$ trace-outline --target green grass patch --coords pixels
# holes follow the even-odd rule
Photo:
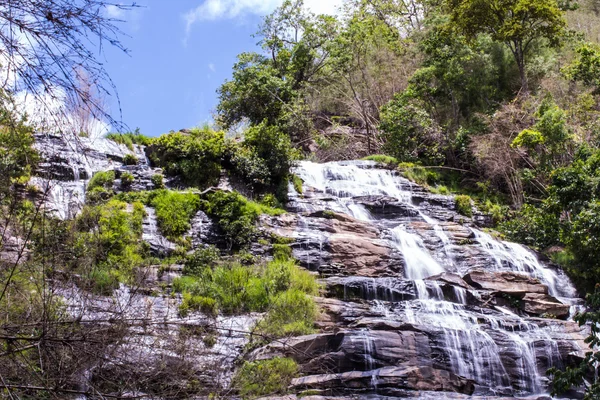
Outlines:
[[[270,359],[252,362],[245,362],[237,372],[233,380],[232,385],[239,393],[243,399],[253,399],[261,396],[278,394],[281,395],[286,394],[292,379],[298,376],[299,370],[298,366],[295,361],[289,358],[283,358],[278,357]]]
[[[133,132],[121,133],[110,133],[106,135],[106,138],[115,142],[126,146],[131,150],[133,150],[133,144],[147,146],[151,144],[153,140],[153,138],[144,135],[140,133],[138,129],[137,130]]]
[[[245,265],[240,262],[226,262],[222,259],[217,259],[214,250],[206,249],[189,256],[185,263],[184,270],[185,275],[173,281],[172,287],[175,292],[184,293],[183,301],[179,310],[181,315],[186,315],[191,311],[202,311],[213,315],[217,310],[226,314],[237,314],[247,312],[266,312],[265,318],[256,328],[261,335],[277,337],[296,334],[305,334],[313,332],[313,325],[318,312],[312,296],[317,296],[321,288],[312,274],[298,266],[295,260],[291,258],[291,249],[284,245],[276,245],[274,261],[264,264]],[[207,304],[206,299],[213,299],[214,303]]]
[[[363,158],[363,160],[373,161],[384,164],[392,166],[396,166],[399,164],[398,160],[394,157],[386,155],[380,154],[376,154],[378,155],[371,155]]]

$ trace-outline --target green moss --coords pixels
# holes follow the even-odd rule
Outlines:
[[[323,218],[330,219],[335,219],[336,217],[336,216],[335,212],[328,210],[324,210],[322,213]]]
[[[278,357],[267,360],[263,360],[254,362],[245,362],[237,372],[233,380],[233,387],[238,390],[243,399],[253,399],[261,396],[277,394],[285,394],[293,378],[297,376],[299,371],[298,366],[295,361],[289,358],[283,358]]]
[[[472,201],[470,196],[466,195],[459,195],[455,197],[455,203],[456,211],[462,215],[469,217],[472,217]]]
[[[288,259],[292,257],[292,249],[288,246],[284,244],[273,244],[273,257],[277,260],[283,260]]]

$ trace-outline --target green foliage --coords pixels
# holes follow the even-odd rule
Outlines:
[[[526,203],[516,216],[501,224],[499,228],[509,239],[537,248],[542,249],[558,244],[559,240],[560,228],[558,217],[543,209],[534,207]]]
[[[441,179],[441,175],[436,171],[434,169],[421,167],[413,163],[403,163],[398,164],[398,169],[404,177],[416,183],[424,186],[433,185],[439,183]]]
[[[203,206],[204,210],[216,223],[223,233],[228,242],[231,249],[241,248],[249,244],[255,236],[256,233],[255,224],[260,214],[277,215],[283,214],[283,210],[275,209],[246,199],[240,194],[236,192],[231,192],[217,191],[206,196],[206,200]]]
[[[283,358],[277,357],[271,359],[252,362],[245,362],[237,372],[233,380],[233,385],[239,392],[243,399],[251,399],[266,395],[281,394],[286,394],[292,379],[298,375],[299,371],[298,366],[295,361],[289,358]]]
[[[376,154],[378,155],[371,155],[363,158],[363,160],[374,161],[381,164],[387,164],[385,165],[395,166],[399,164],[399,163],[397,159],[391,156],[380,154]]]
[[[288,136],[278,127],[267,125],[266,121],[251,127],[245,133],[245,140],[240,144],[229,143],[229,160],[233,167],[233,172],[242,178],[255,189],[261,190],[276,187],[282,183],[287,183],[290,169],[298,155],[294,149]]]
[[[123,172],[120,178],[122,187],[127,188],[131,187],[135,180],[134,176],[131,173],[127,172]]]
[[[202,248],[198,249],[190,255],[188,255],[185,262],[183,271],[184,275],[201,276],[207,267],[211,267],[218,261],[220,257],[220,253],[218,249],[213,246],[209,246]]]
[[[303,193],[303,182],[301,178],[294,174],[291,174],[290,177],[290,181],[291,181],[295,191],[299,194],[302,195]]]
[[[158,190],[149,204],[155,208],[158,226],[162,234],[166,237],[175,241],[179,240],[181,236],[191,228],[190,221],[200,209],[201,203],[198,195],[188,192],[183,193],[164,190]]]
[[[185,184],[202,188],[217,184],[221,171],[221,161],[224,150],[224,132],[206,128],[197,128],[184,132],[173,132],[161,136],[153,141],[152,145],[148,149],[149,157],[153,165],[163,168],[166,174],[170,176],[179,176]]]
[[[102,171],[95,173],[88,183],[87,190],[90,191],[96,188],[103,188],[108,190],[112,189],[114,183],[115,177],[115,172],[112,170],[108,171]]]
[[[600,46],[590,43],[585,43],[576,49],[577,57],[569,66],[564,69],[566,76],[570,79],[576,81],[580,81],[593,88],[595,94],[600,94]]]
[[[459,195],[455,197],[455,205],[457,212],[465,216],[471,217],[472,215],[472,199],[467,195]]]
[[[135,269],[145,264],[145,252],[141,240],[143,219],[145,215],[143,204],[136,202],[128,209],[128,204],[117,200],[111,200],[106,203],[95,206],[86,206],[74,223],[74,227],[71,238],[65,245],[71,247],[73,268],[82,268],[90,283],[90,288],[105,294],[115,288],[118,282],[130,282],[133,278]]]
[[[113,141],[117,143],[126,145],[130,150],[133,150],[133,144],[139,145],[148,146],[152,143],[153,138],[148,137],[140,133],[139,128],[135,128],[137,129],[133,132],[119,133],[110,133],[106,135],[106,138]]]
[[[32,172],[35,168],[39,160],[39,156],[37,152],[33,147],[34,142],[33,129],[28,126],[25,118],[15,119],[11,111],[6,108],[4,104],[0,104],[0,201],[8,192],[10,187],[13,183],[22,184],[27,183]],[[6,99],[2,98],[2,103]]]
[[[385,147],[386,151],[399,161],[408,162],[422,160],[427,163],[437,163],[442,157],[439,147],[440,143],[440,128],[418,101],[410,100],[405,96],[397,95],[389,103],[382,108],[381,115],[380,127],[386,141]]]
[[[154,189],[162,189],[164,188],[163,175],[161,174],[155,174],[151,176],[151,181],[154,186]]]
[[[123,158],[123,164],[126,165],[130,166],[133,165],[137,165],[139,161],[135,155],[128,153]]]
[[[594,373],[597,364],[600,360],[600,353],[597,349],[600,344],[600,291],[596,285],[595,291],[587,295],[586,300],[587,311],[578,314],[573,318],[581,326],[585,325],[589,327],[591,334],[584,340],[592,350],[586,353],[585,359],[576,367],[568,367],[563,370],[556,368],[552,368],[547,372],[552,378],[552,396],[563,394],[572,388],[586,387],[584,400],[592,400],[600,397],[600,382]]]
[[[524,92],[528,92],[528,86],[525,68],[525,56],[538,40],[545,40],[552,45],[557,45],[561,40],[565,32],[566,22],[562,11],[556,1],[550,0],[446,0],[445,4],[450,10],[452,24],[468,37],[473,38],[482,33],[490,35],[493,40],[504,43],[510,47],[520,71],[522,88]]]
[[[266,312],[265,320],[256,327],[262,334],[277,337],[295,334],[312,333],[317,311],[314,301],[310,296],[318,295],[320,287],[315,278],[311,273],[299,267],[291,257],[291,250],[287,245],[277,244],[273,248],[274,260],[264,265],[252,265],[246,266],[236,262],[232,263],[224,262],[218,259],[218,252],[213,248],[208,248],[198,251],[187,258],[184,269],[185,275],[173,281],[173,291],[184,294],[183,302],[179,310],[181,315],[186,315],[191,311],[200,311],[214,315],[217,310],[227,314],[235,314],[245,312]],[[214,299],[214,303],[207,300]]]

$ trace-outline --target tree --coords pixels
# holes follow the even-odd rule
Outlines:
[[[490,34],[494,40],[505,43],[510,49],[519,69],[522,95],[529,92],[526,70],[526,56],[529,49],[536,40],[544,39],[548,41],[550,45],[558,45],[562,35],[565,31],[566,23],[563,13],[556,0],[446,0],[446,4],[450,10],[452,23],[469,38],[473,38],[481,33]]]
[[[121,21],[109,16],[109,9],[129,10],[136,7],[135,3],[124,5],[102,0],[19,0],[0,3],[0,53],[2,58],[3,76],[0,86],[3,90],[14,93],[25,91],[34,95],[48,111],[52,111],[50,103],[57,100],[62,103],[65,99],[73,104],[80,103],[98,118],[108,118],[111,123],[117,123],[104,108],[102,103],[90,98],[84,85],[79,85],[81,74],[85,73],[87,81],[98,89],[100,93],[108,94],[115,93],[115,88],[97,54],[107,43],[126,52],[119,39],[121,33],[116,23]]]

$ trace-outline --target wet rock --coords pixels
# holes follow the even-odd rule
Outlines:
[[[521,308],[527,313],[537,315],[544,315],[553,316],[559,318],[563,318],[569,316],[570,307],[569,305],[563,304],[557,299],[555,297],[541,293],[527,293],[520,301]]]
[[[455,375],[446,371],[437,370],[430,367],[386,367],[373,371],[355,371],[338,374],[328,374],[308,376],[294,379],[291,386],[292,390],[306,390],[316,388],[325,388],[332,393],[350,390],[370,389],[384,395],[387,393],[392,394],[399,389],[457,392],[467,394],[472,394],[474,390],[474,385],[472,381]],[[376,381],[376,386],[372,384]]]
[[[537,279],[522,274],[511,272],[491,272],[480,270],[470,272],[463,277],[464,281],[476,289],[480,289],[505,293],[513,296],[522,297],[529,293],[548,294],[548,287],[544,285]]]

